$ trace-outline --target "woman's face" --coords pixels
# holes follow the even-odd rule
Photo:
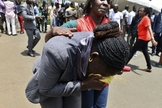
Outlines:
[[[137,11],[139,12],[139,16],[142,17],[146,15],[146,12],[144,12],[144,8],[141,8]]]
[[[112,76],[117,74],[121,72],[119,71],[116,72],[109,68],[109,67],[100,57],[98,53],[98,55],[92,56],[90,57],[93,59],[92,62],[89,62],[88,68],[87,72],[88,70],[88,74],[92,74],[91,73],[95,74],[99,74],[103,76]]]
[[[91,12],[92,12],[98,16],[103,16],[107,13],[109,9],[109,6],[108,1],[110,0],[95,0],[92,5],[92,9]]]

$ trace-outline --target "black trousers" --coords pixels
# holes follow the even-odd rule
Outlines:
[[[130,61],[133,56],[136,52],[136,51],[140,49],[142,52],[145,58],[147,65],[147,69],[151,69],[151,64],[150,57],[148,51],[148,42],[150,41],[146,41],[138,39],[137,39],[133,47],[132,48],[130,56],[128,60],[128,63]]]
[[[160,39],[162,34],[158,33],[157,34],[156,32],[154,37],[157,43],[158,43],[157,46],[153,46],[152,44],[152,53],[155,53],[155,51],[157,55],[160,51],[159,52],[160,43]]]
[[[0,17],[1,15],[0,20],[0,27],[2,33],[4,30],[3,23],[4,25],[5,19],[5,14],[4,13],[0,13]]]

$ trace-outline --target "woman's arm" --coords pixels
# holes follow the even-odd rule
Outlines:
[[[157,43],[154,38],[153,32],[151,26],[148,26],[148,29],[151,37],[151,41],[154,46],[158,45],[157,44]]]
[[[50,30],[48,31],[45,37],[45,42],[46,42],[51,38],[58,35],[63,35],[68,37],[72,37],[73,35],[73,33],[71,33],[77,31],[76,26],[77,28],[76,20],[70,20],[72,21],[67,21],[69,22],[65,23],[60,27],[54,27]]]
[[[76,28],[67,28],[57,27],[53,27],[52,29],[48,31],[45,37],[45,42],[46,42],[51,38],[55,36],[58,36],[63,35],[71,38],[73,35],[73,33],[71,32],[76,31]]]

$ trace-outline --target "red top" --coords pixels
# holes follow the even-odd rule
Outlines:
[[[83,16],[82,18],[77,19],[77,30],[78,32],[83,31],[93,31],[96,26],[96,25],[90,15],[85,15],[87,16]],[[101,24],[103,24],[109,22],[108,18],[104,17]]]
[[[148,27],[151,26],[151,22],[148,16],[144,16],[138,25],[138,39],[146,41],[150,41],[151,40],[151,36],[149,32]]]

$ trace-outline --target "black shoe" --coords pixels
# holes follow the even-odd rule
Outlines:
[[[36,53],[34,52],[36,51],[32,50],[33,53]],[[28,49],[28,45],[26,48]]]
[[[32,57],[35,57],[35,54],[32,52],[28,52],[28,55]]]
[[[17,34],[13,34],[13,36],[17,36]]]
[[[151,56],[154,56],[155,54],[156,53],[151,53]]]

